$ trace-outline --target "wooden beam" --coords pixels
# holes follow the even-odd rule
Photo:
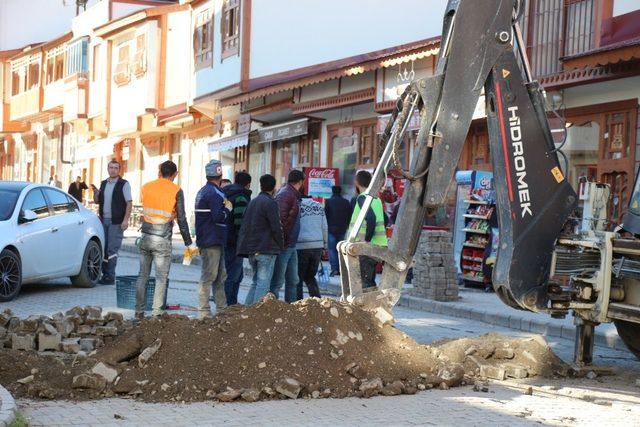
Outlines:
[[[242,14],[241,45],[241,77],[240,88],[243,92],[248,90],[248,84],[250,77],[250,64],[251,38],[251,24],[252,0],[245,0],[241,6]]]

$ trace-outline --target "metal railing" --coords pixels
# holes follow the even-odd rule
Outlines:
[[[595,47],[595,30],[597,17],[596,13],[598,0],[529,0],[521,19],[521,27],[533,75],[537,78],[554,74],[562,70],[561,58],[589,51]]]
[[[78,74],[86,76],[88,72],[88,48],[89,36],[81,38],[69,43],[67,46],[65,73],[65,77],[74,74]]]

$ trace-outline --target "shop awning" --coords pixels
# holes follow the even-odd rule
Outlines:
[[[308,130],[308,118],[303,118],[292,121],[269,126],[263,127],[257,130],[258,138],[258,142],[261,143],[290,138],[307,134]]]
[[[216,152],[230,150],[239,147],[248,145],[249,139],[249,133],[245,133],[222,138],[214,141],[208,142],[208,152]]]
[[[87,144],[84,144],[76,148],[74,159],[76,161],[88,160],[94,158],[99,158],[113,155],[114,151],[114,145],[121,141],[124,138],[118,137],[110,137],[106,138],[97,139]]]

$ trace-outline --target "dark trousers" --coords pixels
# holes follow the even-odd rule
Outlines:
[[[224,285],[227,303],[228,306],[238,304],[238,298],[239,286],[243,279],[243,262],[244,258],[237,256],[235,247],[226,247],[224,252],[225,260],[225,265],[227,274],[227,278]]]
[[[363,288],[368,288],[376,286],[375,278],[376,274],[376,267],[377,261],[372,258],[364,256],[360,256],[359,260],[362,280],[363,284]]]
[[[321,260],[322,252],[322,248],[316,249],[305,249],[297,250],[298,256],[298,269],[299,281],[297,285],[297,299],[299,300],[303,299],[303,281],[307,286],[308,292],[311,297],[321,297],[319,287],[315,277],[318,271]]]
[[[336,234],[328,233],[328,246],[329,260],[332,272],[339,272],[340,269],[339,264],[339,256],[337,248],[337,243],[345,239],[345,233],[340,234]]]

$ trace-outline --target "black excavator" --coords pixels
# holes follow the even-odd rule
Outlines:
[[[524,0],[449,0],[444,17],[440,50],[433,76],[411,82],[400,97],[382,138],[384,150],[365,195],[365,201],[355,225],[345,241],[339,243],[342,300],[375,312],[380,321],[392,321],[392,308],[397,303],[417,246],[426,210],[444,204],[479,97],[484,93],[493,170],[499,228],[499,245],[492,281],[497,296],[510,307],[562,317],[573,313],[576,329],[575,364],[584,365],[592,363],[595,325],[614,321],[621,338],[632,352],[640,359],[640,240],[623,236],[640,234],[640,183],[636,181],[628,212],[618,230],[606,231],[602,221],[594,221],[593,229],[576,231],[574,227],[564,227],[577,207],[578,197],[562,170],[559,160],[560,149],[553,140],[547,116],[544,90],[532,77],[518,21],[524,8]],[[410,169],[401,171],[407,183],[400,205],[395,229],[387,248],[358,241],[356,236],[374,196],[378,194],[389,171],[397,166],[396,153],[410,119],[418,110],[421,123]],[[385,264],[377,288],[363,290],[358,259],[367,255]],[[585,215],[602,216],[606,210],[595,202]],[[594,183],[594,190],[608,196],[608,187]]]

